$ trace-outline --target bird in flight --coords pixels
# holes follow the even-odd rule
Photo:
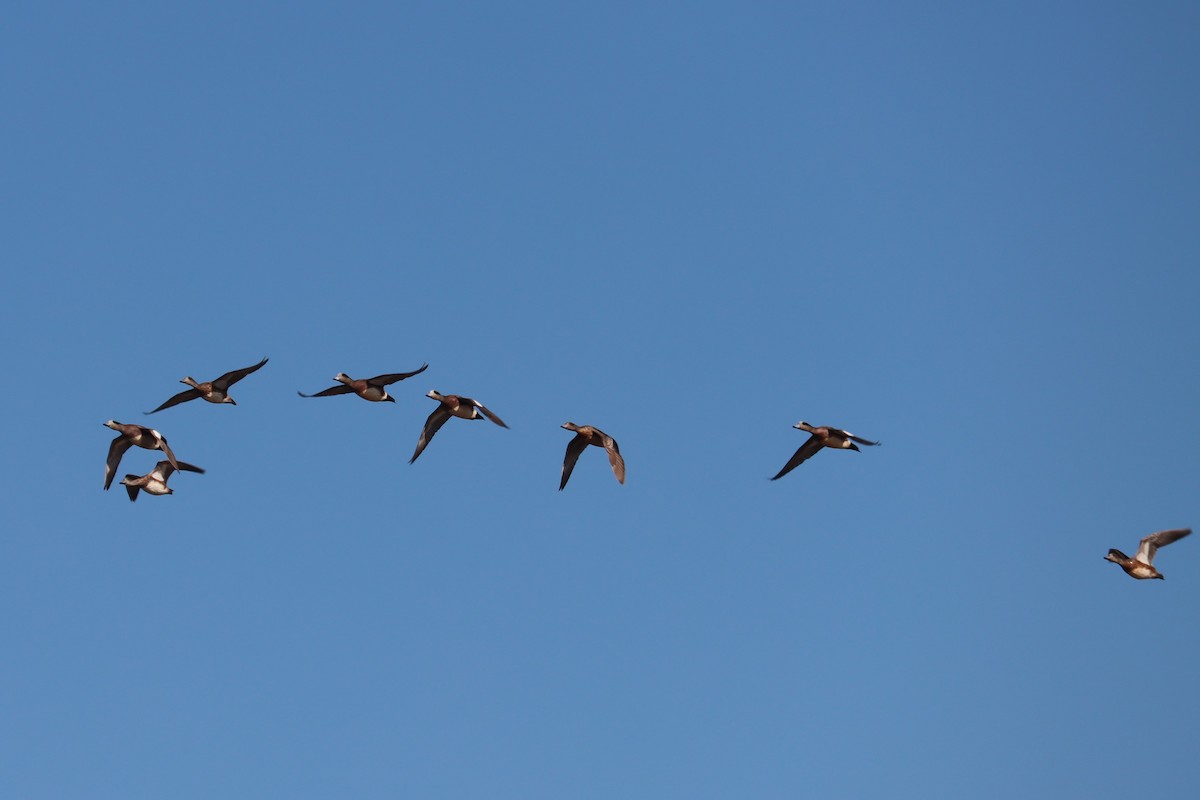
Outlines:
[[[564,459],[559,490],[561,491],[566,485],[581,453],[590,445],[603,448],[607,453],[611,468],[619,483],[624,484],[626,471],[624,460],[619,451],[619,447],[615,439],[593,426],[580,426],[568,421],[560,427],[575,432],[576,436],[568,442]]]
[[[109,490],[122,457],[129,448],[135,446],[151,450],[161,450],[172,465],[179,466],[165,438],[158,431],[145,427],[132,424],[123,424],[110,419],[102,425],[118,431],[119,435],[111,441],[106,465],[104,489]]]
[[[452,395],[443,395],[432,389],[426,396],[439,401],[439,405],[427,418],[410,464],[415,462],[437,432],[452,416],[470,420],[486,418],[505,428],[509,428],[499,417],[476,400],[464,396]]]
[[[856,443],[874,447],[880,444],[857,436],[847,431],[827,426],[815,427],[801,420],[792,427],[811,433],[810,438],[798,449],[784,466],[771,480],[777,480],[805,461],[823,448],[860,450]]]
[[[356,394],[366,400],[373,402],[395,402],[394,398],[388,394],[385,387],[391,384],[419,374],[428,368],[428,363],[418,369],[410,372],[386,374],[366,379],[353,379],[344,373],[339,373],[332,378],[340,384],[311,395],[297,392],[302,397],[324,397],[352,393]]]
[[[257,364],[244,368],[228,372],[211,381],[201,383],[189,376],[179,381],[193,387],[175,395],[152,411],[144,413],[152,414],[167,408],[198,398],[217,404],[237,404],[227,392],[231,386],[257,370],[267,363],[268,359],[264,358]]]
[[[1110,549],[1104,558],[1117,564],[1129,575],[1136,579],[1164,579],[1163,575],[1153,566],[1152,562],[1158,548],[1168,545],[1190,534],[1192,529],[1171,529],[1161,531],[1148,535],[1141,540],[1136,554],[1133,559],[1116,549]]]
[[[167,481],[176,470],[171,462],[164,460],[158,462],[151,472],[143,476],[128,474],[120,483],[125,486],[131,502],[136,502],[139,491],[145,491],[150,494],[160,496],[174,493],[174,490],[167,486]],[[181,461],[177,464],[180,470],[202,473],[206,470]]]

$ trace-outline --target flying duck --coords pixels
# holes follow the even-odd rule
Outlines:
[[[111,420],[102,424],[120,433],[111,443],[106,463],[104,490],[109,489],[124,453],[133,445],[146,449],[163,451],[172,465],[178,467],[178,463],[165,438],[156,430],[132,424],[124,424]]]
[[[201,383],[189,376],[179,381],[194,388],[176,394],[152,411],[144,413],[151,414],[194,399],[201,398],[210,403],[221,404],[226,403],[236,405],[236,403],[228,393],[229,387],[261,368],[269,360],[265,357],[257,364],[244,368],[228,372],[212,381]]]
[[[804,421],[800,421],[792,427],[812,433],[810,437],[794,454],[779,472],[771,480],[779,479],[823,448],[859,450],[855,443],[871,446],[876,446],[880,444],[854,435],[847,431],[827,426],[815,427]]]
[[[391,384],[419,374],[427,369],[428,363],[413,372],[386,374],[366,379],[353,379],[344,373],[338,373],[333,379],[341,384],[311,395],[297,392],[301,397],[324,397],[345,394],[353,392],[364,399],[373,402],[387,401],[395,402],[394,398],[388,394],[384,387]]]
[[[439,405],[428,417],[410,463],[416,460],[445,422],[453,416],[470,420],[487,418],[503,428],[509,428],[500,418],[476,400],[467,397],[455,395],[443,395],[432,389],[426,396],[439,401]]]
[[[1169,529],[1150,534],[1141,540],[1136,556],[1131,558],[1116,549],[1110,549],[1104,558],[1117,564],[1129,575],[1136,579],[1165,579],[1151,564],[1158,548],[1172,543],[1190,534],[1192,529]]]
[[[611,468],[619,483],[623,484],[625,480],[625,463],[619,451],[619,447],[615,439],[595,427],[586,425],[580,426],[568,421],[560,427],[577,433],[567,445],[560,483],[559,491],[565,487],[581,453],[590,445],[604,448],[607,453]]]
[[[128,473],[120,483],[125,486],[131,502],[136,502],[139,491],[145,491],[150,494],[159,496],[174,493],[172,489],[167,486],[167,481],[175,471],[175,467],[168,460],[158,461],[152,472],[140,477]],[[202,474],[206,470],[184,462],[177,462],[179,470],[196,472]]]

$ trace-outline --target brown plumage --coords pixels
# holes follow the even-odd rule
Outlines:
[[[1136,579],[1165,579],[1151,563],[1158,549],[1174,542],[1190,534],[1192,529],[1170,529],[1157,532],[1147,536],[1141,540],[1136,556],[1132,558],[1115,549],[1110,549],[1104,559],[1118,564],[1127,574]]]
[[[297,392],[302,397],[324,397],[354,393],[366,400],[373,402],[395,402],[394,398],[387,393],[385,387],[391,384],[419,374],[428,368],[428,364],[424,364],[421,368],[410,372],[385,374],[366,379],[353,379],[344,373],[338,373],[333,379],[341,384],[311,395]]]
[[[855,442],[872,447],[881,444],[853,435],[847,431],[827,426],[816,427],[802,420],[792,427],[811,433],[810,438],[798,449],[784,466],[771,480],[779,479],[823,448],[859,450]]]
[[[440,428],[453,416],[469,420],[480,419],[485,417],[501,427],[509,427],[496,415],[477,401],[464,396],[452,395],[443,395],[432,389],[426,396],[439,401],[439,405],[427,418],[410,464],[415,462]]]
[[[171,462],[164,460],[158,462],[151,472],[143,476],[128,474],[120,483],[126,487],[131,502],[136,502],[139,491],[145,491],[150,494],[158,496],[175,493],[166,484],[175,469]],[[181,461],[177,463],[179,469],[203,474],[206,470]]]
[[[624,461],[619,451],[619,447],[615,439],[593,426],[579,426],[572,422],[566,422],[561,427],[576,433],[572,440],[568,442],[564,459],[559,490],[563,489],[568,482],[578,458],[588,445],[602,447],[607,453],[611,468],[619,483],[624,484],[626,471]]]
[[[104,490],[109,489],[123,455],[130,447],[137,446],[145,449],[162,451],[172,465],[177,467],[178,463],[165,438],[156,430],[132,424],[124,424],[111,420],[102,424],[120,434],[111,441],[106,464]]]
[[[193,387],[175,395],[147,414],[151,414],[173,406],[199,398],[215,404],[237,404],[228,393],[230,387],[267,363],[268,359],[264,358],[255,365],[225,373],[212,381],[201,383],[189,376],[179,381]]]

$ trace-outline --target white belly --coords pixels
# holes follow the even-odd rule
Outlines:
[[[1130,573],[1135,577],[1145,579],[1151,578],[1156,574],[1154,569],[1138,562],[1131,567]]]

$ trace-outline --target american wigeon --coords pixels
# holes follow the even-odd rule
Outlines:
[[[452,395],[443,395],[432,389],[426,396],[439,401],[439,405],[428,417],[410,463],[414,463],[436,433],[452,416],[470,420],[479,419],[485,417],[501,427],[509,427],[496,415],[477,401],[464,396]]]
[[[178,467],[178,463],[166,440],[158,431],[145,427],[132,424],[124,424],[111,420],[102,424],[120,433],[111,443],[106,463],[104,490],[109,489],[123,455],[130,447],[135,446],[151,450],[161,450],[172,465]]]
[[[324,397],[345,394],[353,392],[364,399],[373,402],[387,401],[395,402],[394,398],[388,394],[384,387],[391,384],[419,374],[429,368],[427,363],[418,369],[411,372],[386,374],[366,379],[353,379],[344,373],[338,373],[333,379],[341,384],[311,395],[297,392],[302,397]]]
[[[151,472],[143,476],[128,474],[120,483],[125,486],[131,502],[136,502],[139,491],[144,491],[153,495],[159,495],[174,494],[173,490],[167,486],[167,481],[176,469],[171,462],[164,460],[158,462]],[[203,474],[206,470],[181,461],[177,464],[179,469]]]
[[[794,454],[779,472],[771,480],[779,479],[823,448],[859,450],[855,443],[871,446],[876,446],[880,444],[854,435],[847,431],[827,426],[815,427],[802,420],[792,427],[811,433],[810,437]]]
[[[567,483],[581,453],[590,445],[603,448],[607,453],[611,468],[619,483],[623,484],[625,480],[625,464],[617,443],[611,436],[592,426],[580,426],[568,421],[560,427],[577,433],[567,445],[562,470],[559,491],[563,489]]]
[[[1158,548],[1172,543],[1190,534],[1192,529],[1171,529],[1157,532],[1147,536],[1141,540],[1136,556],[1132,558],[1115,549],[1110,549],[1104,558],[1117,564],[1129,575],[1136,579],[1165,579],[1151,564]]]
[[[269,361],[265,357],[257,364],[244,368],[228,372],[212,381],[199,383],[189,375],[179,382],[192,386],[193,388],[179,393],[170,398],[153,411],[144,413],[151,414],[194,399],[201,398],[208,402],[218,404],[237,404],[228,393],[229,387],[259,369]]]

